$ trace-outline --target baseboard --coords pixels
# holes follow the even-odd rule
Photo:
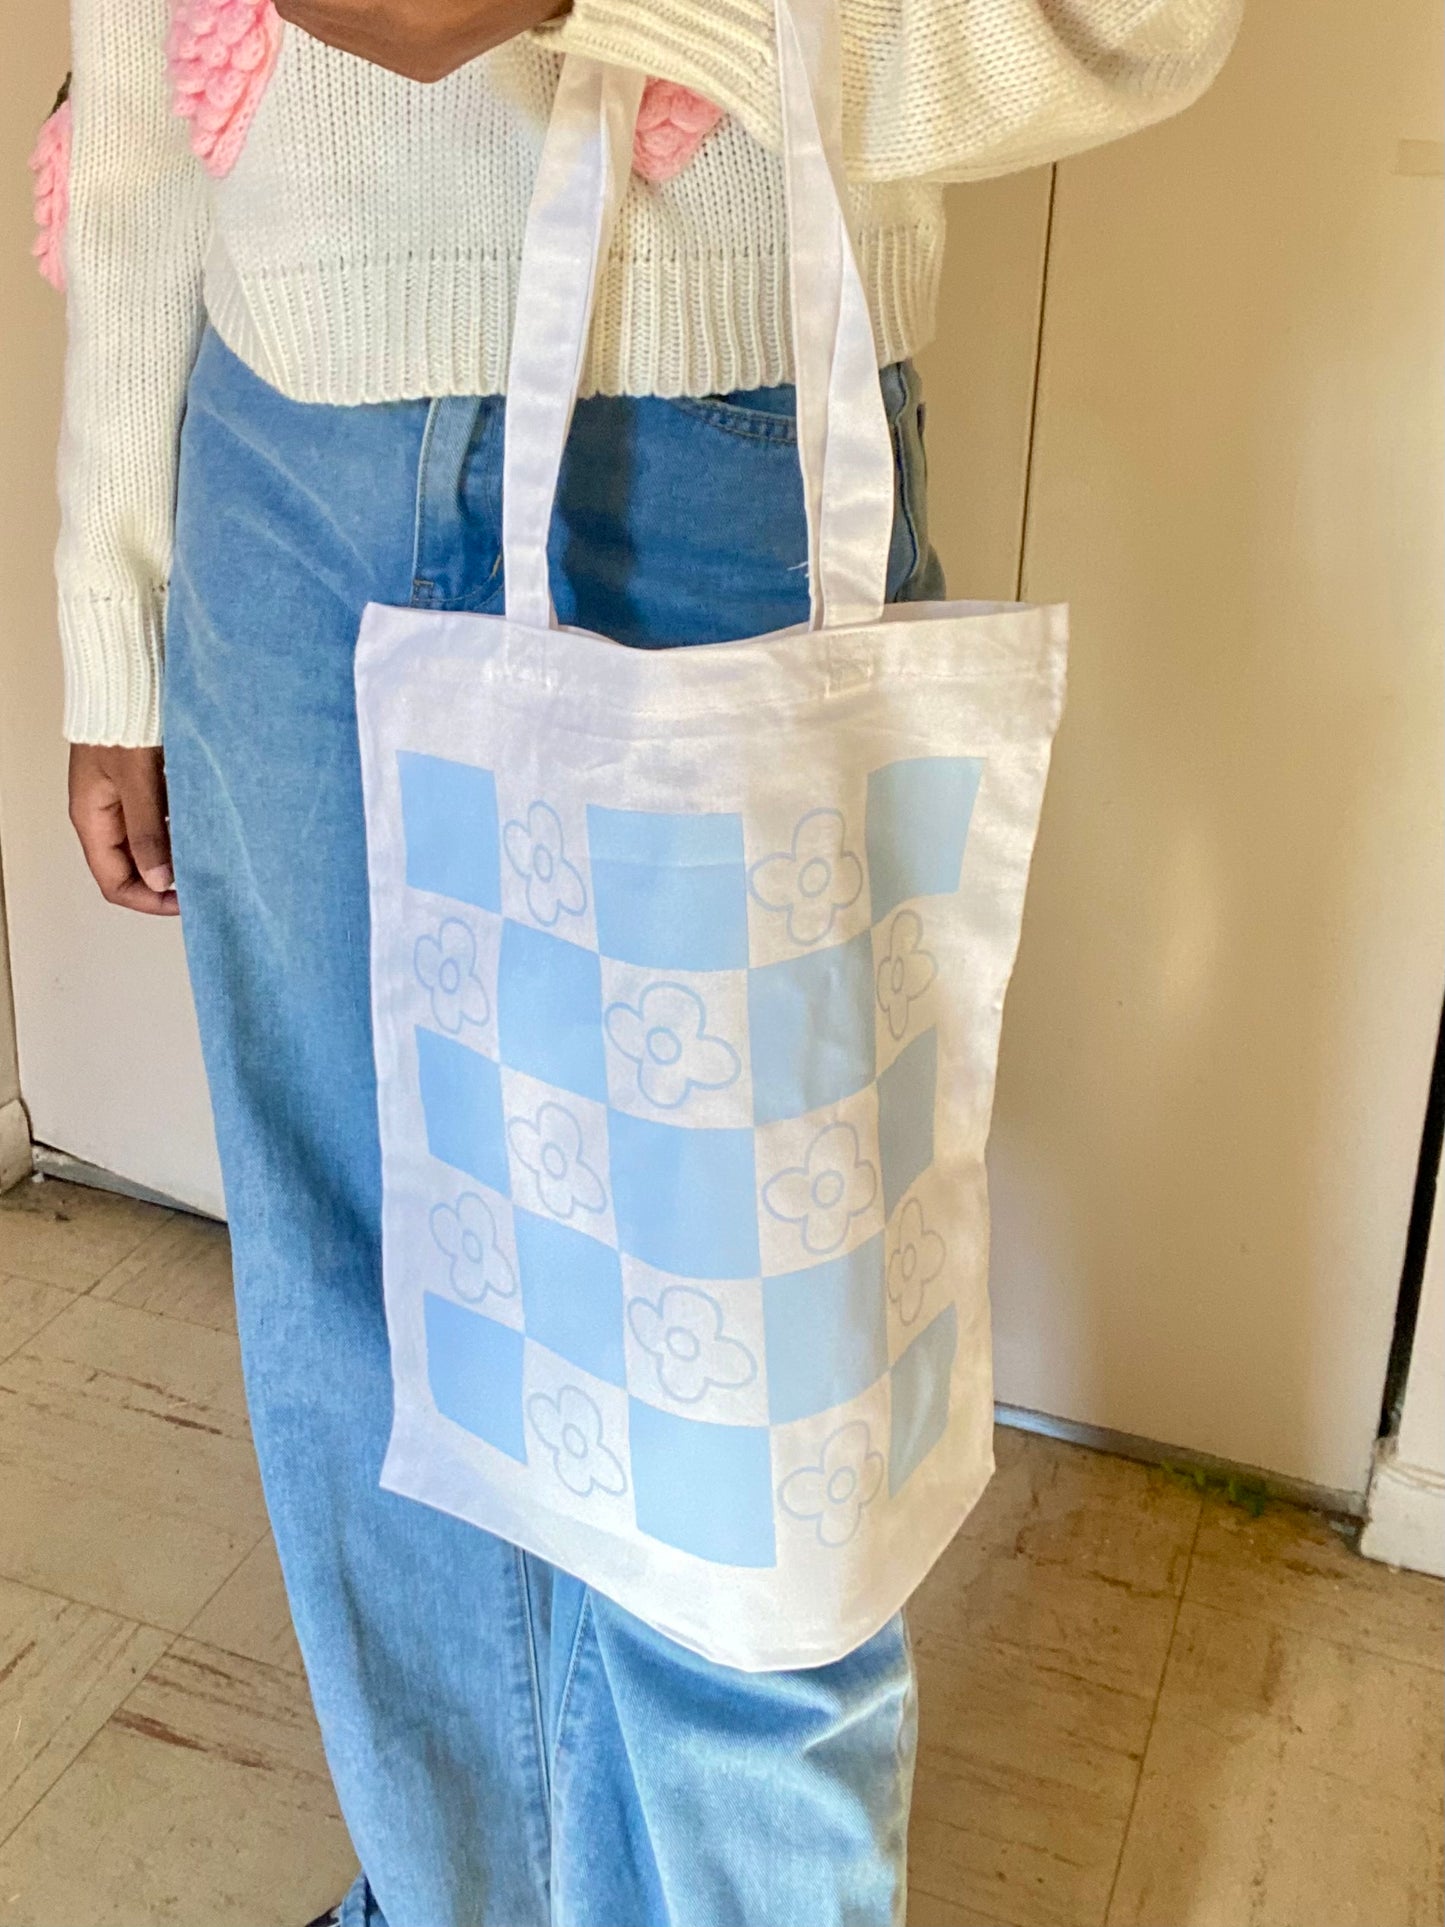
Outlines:
[[[1218,1480],[1238,1479],[1276,1499],[1302,1505],[1340,1519],[1359,1520],[1366,1511],[1367,1493],[1324,1487],[1296,1477],[1179,1446],[1010,1405],[998,1403],[994,1413],[1001,1424],[1148,1464],[1192,1468]]]
[[[0,1191],[7,1189],[29,1175],[32,1169],[32,1147],[28,1117],[21,1099],[15,1098],[0,1107]]]
[[[1445,1578],[1445,1475],[1400,1460],[1394,1440],[1380,1441],[1369,1493],[1367,1519],[1358,1547],[1365,1556],[1394,1567],[1401,1567]]]

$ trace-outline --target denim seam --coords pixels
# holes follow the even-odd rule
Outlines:
[[[706,425],[739,439],[795,448],[797,444],[796,418],[726,404],[720,405],[696,397],[661,397],[671,407]]]
[[[522,1549],[514,1546],[514,1562],[523,1614],[526,1625],[526,1657],[531,1691],[534,1731],[543,1784],[544,1810],[547,1817],[549,1846],[552,1790],[550,1764],[548,1760],[540,1678],[537,1661],[536,1629],[525,1567],[526,1555]]]
[[[435,584],[427,581],[428,598],[419,598],[422,539],[425,522],[425,486],[430,450],[443,399],[434,396],[429,404],[418,458],[414,499],[413,550],[411,569],[411,598],[413,606],[433,606],[435,599]]]
[[[562,1756],[566,1727],[566,1719],[570,1706],[579,1665],[584,1634],[592,1614],[592,1596],[589,1588],[584,1597],[570,1649],[563,1689],[559,1705],[553,1751],[554,1783],[556,1776],[556,1767]]]

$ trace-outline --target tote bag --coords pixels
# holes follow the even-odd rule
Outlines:
[[[547,532],[613,214],[624,183],[641,77],[573,57],[565,64],[540,166],[520,277],[504,456],[505,615],[366,606],[356,666],[370,863],[374,1018],[384,1185],[384,1275],[396,1408],[382,1483],[542,1555],[709,1660],[753,1671],[820,1664],[844,1655],[887,1622],[948,1543],[993,1471],[985,1154],[1000,1024],[1064,678],[1064,608],[952,602],[883,606],[895,481],[873,337],[840,194],[839,45],[831,0],[777,0],[799,436],[809,535],[810,621],[771,635],[691,648],[639,650],[556,624],[548,587]]]

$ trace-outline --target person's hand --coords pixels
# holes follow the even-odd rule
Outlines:
[[[464,63],[545,22],[569,12],[571,0],[417,0],[275,0],[279,16],[316,38],[412,79],[427,82],[442,79]]]
[[[69,769],[69,813],[91,873],[107,902],[148,915],[173,916],[179,912],[172,871],[162,750],[79,744],[71,746]]]

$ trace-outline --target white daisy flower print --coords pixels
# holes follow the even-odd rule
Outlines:
[[[554,928],[563,914],[580,916],[586,908],[587,892],[580,870],[566,857],[562,823],[555,809],[539,800],[531,805],[525,822],[510,820],[503,830],[503,846],[512,869],[525,881],[528,910],[538,924]]]
[[[803,1166],[785,1168],[763,1187],[763,1202],[773,1217],[798,1225],[803,1244],[810,1253],[824,1256],[843,1247],[852,1220],[873,1205],[879,1183],[875,1166],[862,1156],[857,1131],[851,1124],[839,1123],[821,1129],[810,1145]]]
[[[633,1299],[628,1308],[629,1323],[637,1340],[652,1357],[660,1386],[679,1402],[696,1403],[713,1387],[737,1388],[755,1379],[758,1365],[750,1349],[724,1333],[723,1308],[712,1295],[692,1287],[668,1287],[656,1302],[645,1298]]]
[[[786,914],[789,938],[801,947],[818,943],[831,931],[839,911],[856,902],[863,888],[863,869],[858,857],[846,848],[846,825],[841,811],[823,808],[806,813],[796,825],[790,850],[768,855],[754,864],[748,876],[753,896],[767,908]]]
[[[908,1026],[910,1006],[928,989],[936,975],[936,959],[921,947],[922,923],[915,911],[903,910],[895,917],[889,931],[888,949],[879,965],[876,978],[878,1004],[886,1015],[891,1036],[896,1041],[903,1037]]]
[[[437,1204],[430,1214],[431,1235],[441,1251],[449,1257],[451,1286],[460,1298],[472,1302],[481,1301],[489,1292],[503,1298],[515,1295],[518,1286],[511,1263],[499,1246],[495,1217],[489,1204],[476,1193],[463,1193],[455,1205]]]
[[[577,1496],[586,1497],[596,1490],[619,1496],[628,1485],[621,1463],[603,1441],[603,1420],[596,1404],[579,1386],[564,1386],[555,1397],[535,1392],[528,1401],[528,1414],[536,1436],[551,1455],[558,1477]]]
[[[897,1306],[901,1322],[906,1325],[915,1321],[922,1306],[927,1286],[940,1274],[945,1260],[945,1246],[941,1237],[926,1227],[922,1207],[917,1199],[909,1199],[899,1217],[894,1250],[887,1263],[886,1288],[889,1299]]]
[[[606,1194],[601,1178],[583,1157],[582,1129],[576,1117],[563,1106],[548,1101],[541,1106],[534,1119],[514,1118],[508,1122],[507,1131],[512,1150],[533,1177],[545,1208],[559,1219],[569,1220],[578,1212],[600,1214],[606,1210]]]
[[[733,1084],[741,1074],[741,1059],[735,1048],[723,1038],[707,1032],[707,1009],[702,999],[693,989],[673,981],[649,985],[635,1006],[619,1001],[608,1008],[605,1018],[607,1033],[619,1051],[636,1064],[638,1085],[643,1096],[658,1108],[678,1108],[694,1088],[714,1090]]]
[[[793,1472],[779,1487],[780,1504],[798,1519],[814,1521],[817,1538],[825,1546],[837,1548],[856,1534],[863,1510],[880,1490],[884,1468],[883,1454],[871,1448],[870,1430],[864,1420],[852,1420],[833,1432],[825,1443],[819,1461]]]
[[[448,918],[440,924],[435,934],[421,937],[414,948],[414,971],[419,982],[429,993],[434,1019],[441,1029],[455,1037],[465,1025],[484,1026],[490,1018],[490,1004],[486,989],[476,974],[477,952],[476,937],[468,924],[458,918]]]

